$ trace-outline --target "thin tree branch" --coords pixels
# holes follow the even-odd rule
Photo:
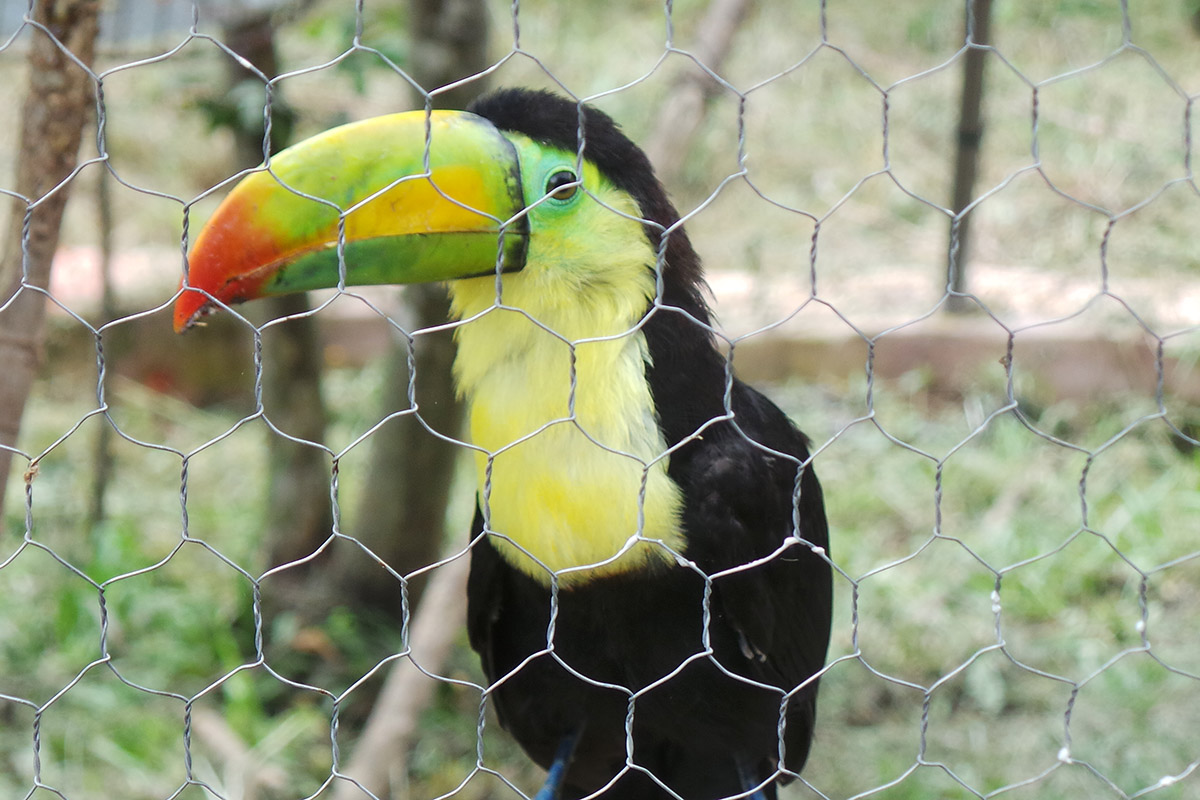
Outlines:
[[[707,74],[697,70],[686,70],[677,76],[660,109],[644,148],[662,179],[669,184],[677,179],[691,148],[691,142],[705,118],[707,99],[719,85]],[[715,72],[719,71],[732,46],[733,38],[752,5],[753,0],[711,0],[698,29],[695,47],[688,49],[692,56]]]

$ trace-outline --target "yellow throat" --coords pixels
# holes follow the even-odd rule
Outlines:
[[[458,388],[468,403],[471,442],[485,451],[476,454],[479,497],[499,551],[511,564],[548,583],[553,570],[564,584],[671,562],[684,545],[679,526],[681,492],[667,474],[667,458],[646,374],[649,357],[645,335],[637,328],[654,294],[654,253],[641,229],[633,201],[620,192],[598,203],[589,195],[583,225],[572,225],[573,235],[535,228],[525,269],[504,277],[499,299],[494,277],[459,280],[450,286],[455,316],[466,321],[457,331],[459,350],[454,369]],[[628,242],[621,250],[589,251],[588,242]],[[585,186],[600,186],[598,175],[585,172]]]

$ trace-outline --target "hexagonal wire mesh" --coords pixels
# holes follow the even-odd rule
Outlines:
[[[812,757],[781,797],[1186,797],[1196,795],[1200,754],[1198,479],[1195,357],[1200,316],[1193,231],[1200,200],[1192,169],[1195,39],[1178,7],[1130,13],[1125,3],[1063,3],[1055,10],[999,7],[990,47],[963,35],[964,4],[929,1],[882,9],[850,4],[761,4],[747,13],[721,66],[696,59],[698,7],[617,2],[594,8],[494,4],[499,57],[479,80],[549,87],[605,109],[637,140],[650,138],[654,115],[685,80],[706,80],[706,115],[670,186],[705,263],[723,323],[715,332],[741,376],[761,382],[810,435],[829,510],[837,603]],[[337,291],[320,302],[331,423],[323,441],[303,442],[326,458],[334,519],[319,547],[279,566],[265,559],[266,441],[289,437],[263,399],[263,339],[276,324],[237,316],[229,347],[207,365],[181,361],[191,343],[165,344],[180,255],[237,170],[221,166],[232,144],[198,108],[233,55],[204,6],[123,3],[130,26],[112,34],[90,77],[97,91],[94,150],[64,184],[73,193],[63,242],[46,290],[51,314],[47,356],[13,453],[0,565],[0,787],[12,797],[368,797],[345,761],[390,669],[415,663],[436,690],[393,787],[396,796],[529,796],[540,778],[495,724],[487,683],[461,641],[444,663],[413,656],[408,615],[383,634],[333,613],[319,625],[263,604],[276,578],[340,547],[377,569],[346,508],[372,470],[364,451],[387,421],[419,413],[405,396],[388,413],[372,416],[386,382],[372,361],[396,330],[407,344],[436,331],[413,331],[391,291]],[[302,129],[394,110],[412,81],[386,9],[309,6],[277,30],[285,73],[258,83],[242,110],[271,119],[284,92]],[[949,192],[961,65],[972,49],[987,61],[983,160],[973,202],[968,314],[950,314],[944,261],[960,256]],[[15,79],[30,41],[52,35],[20,4],[4,5],[0,69]],[[456,491],[447,558],[394,580],[399,584],[464,563],[473,478]],[[0,188],[23,213],[39,201],[10,189],[8,162]],[[109,259],[112,305],[101,307],[101,263]],[[98,245],[104,225],[117,244],[107,256]],[[140,32],[157,13],[168,29]],[[94,491],[104,498],[102,514],[88,512]],[[469,451],[453,430],[438,435]]]

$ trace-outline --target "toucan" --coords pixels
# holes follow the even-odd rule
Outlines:
[[[699,259],[647,157],[610,117],[593,107],[546,91],[507,89],[488,94],[464,111],[412,111],[347,124],[282,151],[236,185],[195,239],[173,317],[180,332],[210,310],[261,297],[319,288],[448,281],[458,351],[452,372],[467,409],[478,484],[467,601],[469,639],[486,677],[485,700],[533,761],[550,771],[539,798],[776,798],[776,787],[796,778],[808,758],[831,628],[832,576],[825,511],[808,440],[773,402],[731,375],[730,358],[717,344]]]

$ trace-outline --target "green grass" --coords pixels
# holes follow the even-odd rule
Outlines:
[[[1176,449],[1162,420],[1148,418],[1094,457],[1044,439],[1004,414],[967,440],[973,406],[995,399],[965,397],[960,405],[928,402],[915,387],[907,405],[927,412],[892,415],[889,433],[902,441],[917,441],[942,464],[941,521],[937,528],[936,463],[889,442],[871,423],[859,423],[833,441],[816,463],[827,490],[835,558],[846,576],[839,582],[833,657],[846,657],[832,668],[824,685],[817,743],[806,778],[829,797],[850,796],[899,777],[918,762],[925,695],[929,698],[925,761],[941,763],[981,795],[1054,771],[1051,777],[1011,796],[1053,798],[1114,796],[1077,764],[1058,762],[1072,690],[1079,687],[1070,722],[1071,757],[1090,764],[1128,795],[1184,770],[1200,756],[1193,743],[1200,727],[1195,708],[1200,651],[1184,631],[1195,619],[1200,552],[1192,533],[1199,508],[1200,459]],[[1091,441],[1094,430],[1124,427],[1130,407],[1062,404],[1042,411],[1032,423],[1067,440]],[[837,399],[800,387],[788,407],[818,441],[842,431],[847,413]],[[879,797],[973,797],[937,767],[922,767]],[[1148,652],[1143,650],[1139,629],[1143,575]],[[1154,796],[1189,797],[1195,779]],[[850,606],[857,587],[859,622],[853,626]],[[904,386],[884,384],[880,390],[904,393]]]
[[[1173,446],[1161,420],[1146,420],[1093,458],[1086,483],[1087,525],[1078,490],[1088,455],[1047,441],[1004,414],[970,437],[971,397],[960,406],[927,400],[918,379],[877,385],[908,400],[890,419],[888,434],[942,459],[941,527],[936,530],[936,462],[892,442],[869,421],[846,426],[856,412],[828,390],[797,384],[772,391],[824,447],[816,462],[827,492],[839,577],[831,669],[824,680],[816,748],[804,777],[826,797],[848,797],[902,777],[883,797],[972,797],[948,772],[982,795],[1053,772],[1012,797],[1116,796],[1078,763],[1059,763],[1072,691],[1071,758],[1086,762],[1129,795],[1183,770],[1197,757],[1200,649],[1193,634],[1200,564],[1192,526],[1199,510],[1200,459]],[[0,692],[41,705],[69,686],[44,712],[41,730],[42,780],[72,797],[166,797],[185,780],[182,737],[185,699],[195,699],[196,714],[217,714],[283,781],[268,796],[306,796],[330,774],[331,697],[291,686],[256,666],[229,674],[255,661],[249,574],[261,573],[257,476],[264,432],[255,427],[196,457],[188,494],[193,531],[212,531],[212,551],[192,542],[179,547],[178,474],[155,451],[118,441],[111,515],[97,528],[81,530],[77,508],[45,499],[77,496],[90,479],[94,426],[83,426],[50,454],[35,484],[35,542],[26,548],[0,572]],[[453,788],[474,766],[479,691],[447,684],[438,690],[411,759],[411,797],[435,796]],[[379,629],[338,612],[319,633],[337,663],[312,674],[286,616],[275,619],[264,633],[274,647],[269,663],[285,677],[318,674],[324,691],[338,694],[400,644],[376,639]],[[189,429],[232,426],[237,416],[187,409],[120,382],[111,400],[129,415],[130,424],[167,438]],[[24,703],[0,703],[0,792],[17,797],[31,787],[33,710]],[[1044,410],[1032,422],[1061,436],[1119,424],[1127,409],[1107,403],[1103,408],[1061,405]],[[78,413],[67,392],[42,385],[27,432],[32,442],[50,438]],[[485,763],[531,789],[538,775],[489,718]],[[196,776],[218,787],[237,784],[210,737],[192,734]],[[378,685],[377,677],[346,698],[340,739],[345,753]],[[111,665],[121,677],[158,695],[120,682],[101,657],[97,583],[104,586]],[[454,678],[481,681],[473,655],[462,642],[448,669]],[[363,387],[365,379],[342,371],[332,375],[332,393]],[[23,530],[19,506],[5,520],[9,555]],[[470,782],[468,797],[501,796],[487,778]],[[1144,573],[1148,653],[1138,631]],[[1194,778],[1155,796],[1186,798]],[[942,765],[916,768],[924,726],[924,761]],[[787,797],[821,797],[798,786]],[[998,584],[1000,638],[992,595]],[[850,615],[857,588],[857,627]]]

